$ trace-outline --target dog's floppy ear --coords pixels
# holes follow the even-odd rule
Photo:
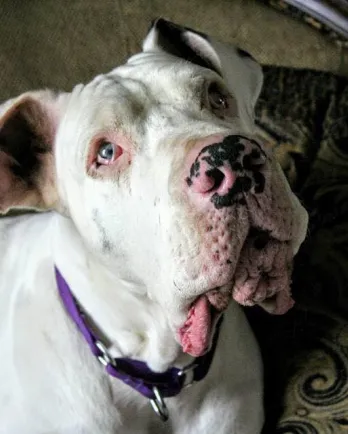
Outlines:
[[[40,210],[53,208],[56,204],[57,198],[55,179],[55,172],[53,160],[53,146],[55,134],[60,116],[59,98],[51,92],[47,91],[26,93],[15,99],[11,100],[0,106],[0,213],[4,213],[13,208],[32,208]]]
[[[186,27],[183,27],[163,19],[159,18],[153,22],[148,34],[143,42],[143,51],[161,51],[173,55],[201,66],[213,70],[223,77],[231,93],[236,99],[238,104],[240,116],[242,121],[246,120],[248,128],[252,125],[254,108],[262,87],[263,77],[261,66],[245,51],[231,45],[220,42],[204,34]]]

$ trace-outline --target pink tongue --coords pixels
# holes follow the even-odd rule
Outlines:
[[[206,295],[201,295],[191,308],[188,314],[187,320],[183,326],[179,331],[179,338],[184,352],[196,357],[200,356],[207,350],[211,333],[212,321],[210,311],[210,304]]]

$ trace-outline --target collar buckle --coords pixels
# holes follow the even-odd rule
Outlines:
[[[149,400],[154,411],[160,418],[164,422],[168,420],[169,416],[169,411],[159,390],[155,385],[152,389],[154,396],[155,397]],[[116,368],[117,364],[115,360],[110,355],[106,347],[100,340],[96,340],[95,343],[96,346],[100,352],[100,355],[97,356],[98,361],[105,367],[110,365]],[[182,376],[193,368],[187,367],[178,372],[178,376]],[[187,387],[185,383],[184,387]]]
[[[198,363],[194,362],[193,362],[179,371],[177,375],[180,377],[184,376],[183,388],[187,388],[191,386],[195,383],[195,370],[198,366]]]

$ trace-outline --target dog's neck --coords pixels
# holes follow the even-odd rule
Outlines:
[[[147,296],[147,290],[141,284],[120,278],[117,273],[113,273],[94,255],[86,249],[81,238],[73,224],[69,219],[56,215],[52,223],[57,226],[53,232],[55,234],[53,245],[55,263],[68,283],[79,304],[87,315],[90,327],[95,330],[96,334],[108,345],[110,354],[115,357],[129,357],[144,360],[153,371],[163,371],[174,364],[178,366],[183,365],[190,359],[184,355],[175,339],[175,333],[169,325],[164,311],[158,303],[150,300]]]

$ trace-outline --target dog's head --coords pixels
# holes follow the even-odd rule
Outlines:
[[[206,350],[211,334],[213,314],[225,309],[231,297],[243,304],[259,303],[274,313],[284,313],[292,304],[289,292],[289,277],[292,258],[306,235],[307,214],[292,193],[274,158],[254,138],[253,110],[262,84],[262,70],[252,57],[243,51],[216,41],[196,32],[159,19],[152,26],[144,42],[142,52],[130,58],[128,62],[105,75],[101,75],[85,86],[79,85],[70,93],[56,95],[48,91],[28,93],[6,103],[0,108],[0,208],[4,211],[16,207],[32,207],[38,209],[55,209],[71,218],[88,248],[113,271],[126,280],[141,282],[149,297],[168,311],[168,319],[185,351],[198,356]]]

